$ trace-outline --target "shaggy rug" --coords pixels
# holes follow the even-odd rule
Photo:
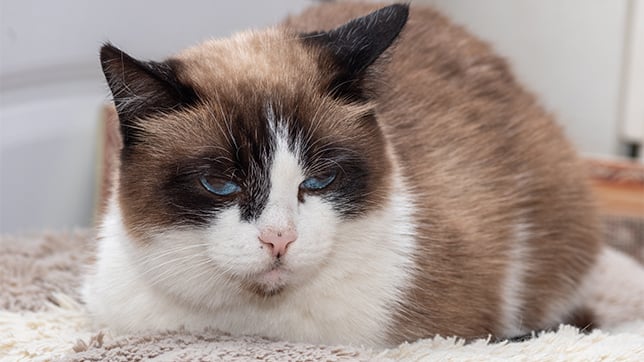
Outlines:
[[[101,361],[105,360],[128,361],[148,360],[163,361],[188,360],[208,361],[227,360],[237,361],[252,360],[274,361],[295,360],[307,361],[318,360],[336,361],[351,360],[441,360],[477,361],[484,360],[549,361],[630,361],[644,360],[644,321],[635,321],[622,324],[608,331],[582,331],[570,326],[562,326],[556,331],[541,332],[526,340],[513,342],[507,341],[497,342],[485,339],[467,343],[456,338],[437,337],[404,344],[392,349],[381,351],[349,346],[326,346],[274,341],[256,337],[233,337],[214,331],[205,331],[199,335],[177,332],[146,335],[111,336],[108,331],[93,330],[79,300],[78,290],[84,266],[92,261],[93,244],[90,230],[65,233],[48,233],[18,236],[5,236],[0,239],[0,360],[14,361],[25,360]],[[616,243],[637,257],[643,255],[642,220],[606,218],[606,230],[619,237]]]

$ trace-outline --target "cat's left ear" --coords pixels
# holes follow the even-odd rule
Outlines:
[[[382,8],[363,17],[357,18],[331,31],[306,34],[301,35],[304,42],[314,46],[320,46],[330,55],[333,65],[331,70],[333,78],[328,89],[335,95],[351,100],[362,99],[366,96],[363,83],[367,70],[391,45],[398,36],[408,19],[409,9],[408,4],[394,4],[389,6]]]
[[[108,43],[101,48],[100,57],[102,68],[108,84],[112,92],[119,119],[125,148],[135,144],[146,136],[140,133],[143,128],[140,123],[147,117],[155,113],[172,111],[195,102],[196,96],[194,91],[189,87],[180,83],[176,77],[177,62],[169,60],[163,62],[141,61],[136,59],[112,45]]]

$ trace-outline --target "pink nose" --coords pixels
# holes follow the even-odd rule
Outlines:
[[[276,229],[270,228],[266,228],[261,231],[259,237],[260,242],[268,247],[271,253],[274,257],[278,257],[283,256],[286,252],[288,245],[297,239],[297,233],[294,228]]]

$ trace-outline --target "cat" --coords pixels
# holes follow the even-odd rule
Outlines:
[[[161,62],[137,60],[109,43],[101,48],[100,60],[117,109],[123,143],[113,193],[99,232],[97,258],[83,286],[83,298],[96,323],[119,333],[186,328],[191,331],[212,328],[236,335],[253,335],[312,343],[386,346],[437,335],[510,338],[572,320],[591,296],[587,287],[603,277],[608,264],[624,261],[599,240],[597,215],[581,163],[560,128],[531,95],[518,84],[505,62],[486,45],[427,6],[396,4],[323,3],[266,30],[242,32],[227,39],[205,41]]]

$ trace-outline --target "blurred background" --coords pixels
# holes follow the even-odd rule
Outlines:
[[[102,110],[110,97],[98,64],[98,49],[107,39],[139,59],[160,59],[207,38],[226,36],[237,31],[274,24],[290,13],[296,13],[313,3],[305,0],[173,1],[140,2],[120,0],[106,2],[74,0],[41,1],[0,0],[0,233],[6,233],[86,227],[92,224],[97,196]],[[508,58],[520,81],[538,95],[545,107],[555,115],[583,155],[598,158],[629,158],[644,161],[640,147],[644,141],[644,0],[415,0],[414,3],[430,3],[495,47],[498,53]]]

